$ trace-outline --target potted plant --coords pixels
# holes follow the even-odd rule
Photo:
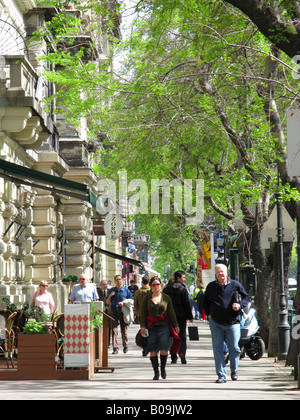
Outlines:
[[[24,376],[24,379],[54,379],[56,368],[55,362],[56,346],[56,335],[49,332],[49,330],[45,322],[32,321],[28,321],[26,325],[24,326],[22,334],[19,334],[18,345],[18,372]]]
[[[94,302],[91,302],[90,305],[90,331],[92,332],[96,329],[98,329],[102,327],[103,323],[103,315],[98,311],[97,310]]]
[[[23,334],[47,334],[49,333],[47,325],[46,325],[42,322],[37,322],[39,321],[31,320],[33,321],[28,321],[24,327],[23,328]]]
[[[72,290],[74,285],[79,282],[79,280],[78,276],[74,275],[67,275],[69,276],[64,276],[62,279],[63,284],[67,287],[68,296],[70,294]]]

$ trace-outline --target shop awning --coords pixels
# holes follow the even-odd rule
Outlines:
[[[65,179],[60,177],[51,175],[19,165],[0,159],[0,176],[8,180],[17,184],[28,185],[35,188],[45,189],[51,192],[76,198],[89,202],[95,206],[96,200],[97,199],[85,184],[83,184]]]
[[[123,255],[113,253],[109,251],[102,249],[98,247],[95,247],[95,252],[99,252],[107,256],[115,259],[119,259],[125,262],[129,263],[133,265],[139,266],[140,268],[144,268],[143,262],[123,256]]]

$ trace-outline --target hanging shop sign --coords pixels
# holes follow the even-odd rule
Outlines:
[[[117,239],[121,236],[123,229],[123,223],[122,218],[119,214],[115,213],[117,214],[108,214],[105,219],[104,222],[104,232],[106,237],[112,240],[116,240]]]

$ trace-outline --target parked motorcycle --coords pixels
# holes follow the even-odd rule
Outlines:
[[[240,358],[244,358],[246,353],[251,360],[259,360],[263,355],[265,351],[265,344],[263,340],[259,334],[259,326],[258,321],[255,315],[257,311],[253,308],[251,302],[243,310],[244,315],[240,323],[241,325],[241,336],[239,344],[241,350],[241,354]]]

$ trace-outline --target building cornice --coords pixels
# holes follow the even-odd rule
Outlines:
[[[26,13],[36,7],[36,1],[34,0],[15,0],[15,2],[17,6],[22,13]]]

